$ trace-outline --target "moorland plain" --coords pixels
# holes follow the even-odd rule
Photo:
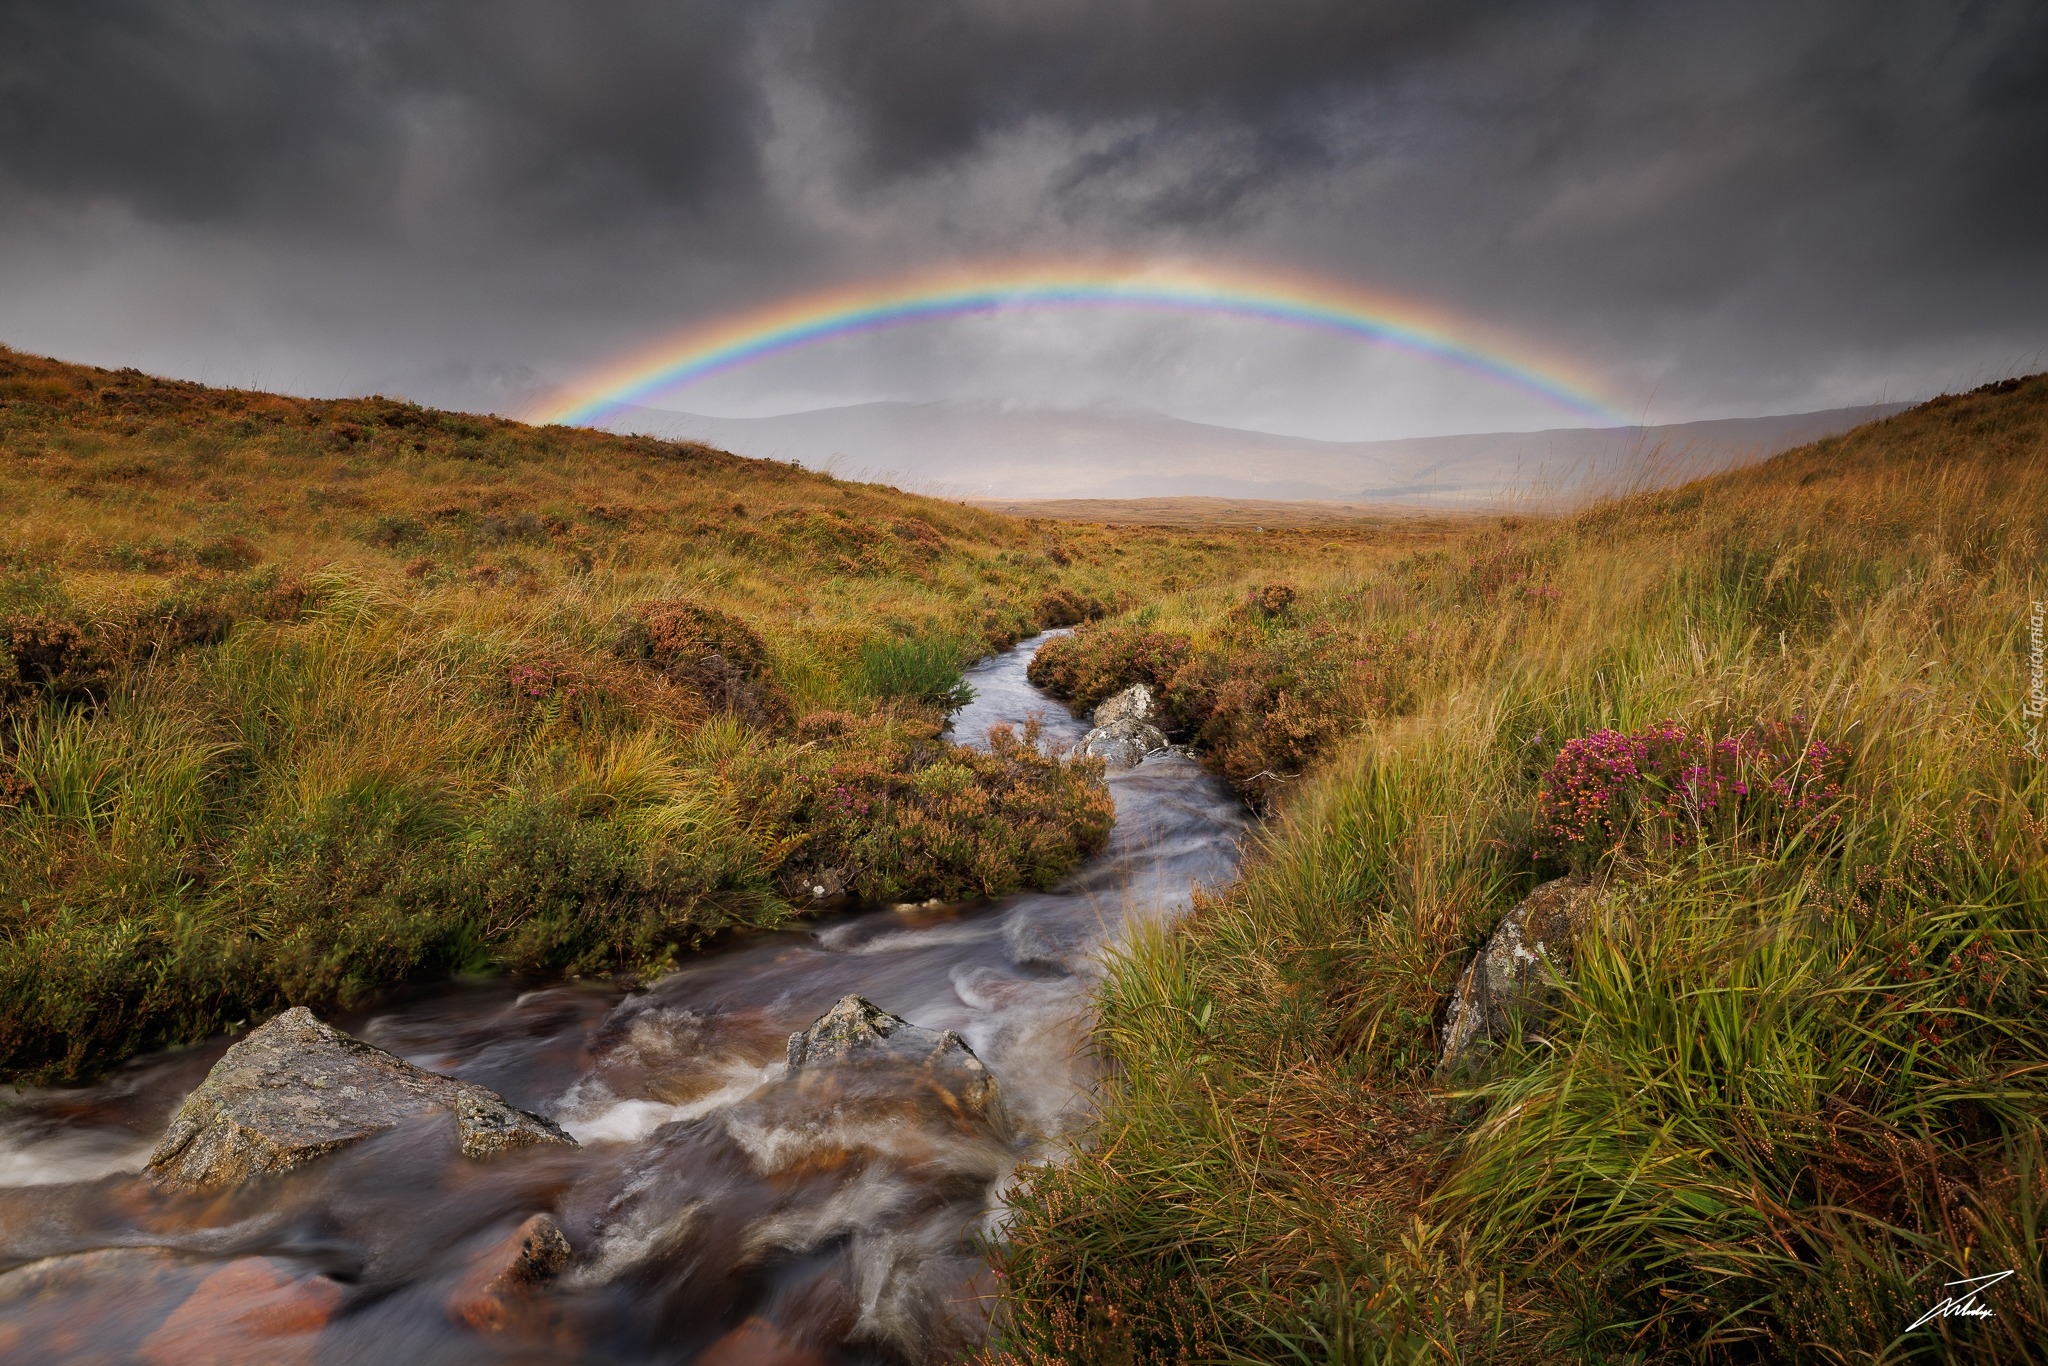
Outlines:
[[[1103,843],[1111,815],[1098,768],[1010,740],[970,753],[942,733],[966,662],[1050,625],[1080,628],[1039,652],[1033,679],[1080,710],[1137,681],[1156,690],[1168,723],[1268,819],[1240,883],[1130,946],[1106,981],[1098,1040],[1113,1065],[1098,1123],[1066,1163],[1037,1170],[1017,1196],[1000,1260],[1008,1307],[991,1358],[1022,1361],[2030,1358],[2048,1332],[2041,1268],[2048,1060],[2048,789],[2029,699],[2048,530],[2048,378],[1948,397],[1745,470],[1556,514],[1232,525],[1231,515],[1029,521],[691,446],[443,413],[383,400],[305,401],[175,383],[0,354],[0,701],[0,1065],[11,1078],[78,1077],[140,1049],[240,1027],[288,1003],[346,1006],[403,981],[457,972],[650,974],[717,934],[865,899],[965,898],[1051,882]],[[1457,977],[1510,906],[1560,876],[1594,895],[1543,1025],[1446,1070],[1440,1030]],[[1996,1315],[1901,1333],[1954,1276],[2008,1269]]]

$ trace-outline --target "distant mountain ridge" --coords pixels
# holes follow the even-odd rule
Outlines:
[[[1336,442],[1250,431],[1145,413],[1010,408],[987,402],[880,402],[757,418],[720,418],[649,408],[630,408],[606,425],[616,430],[695,440],[746,455],[793,460],[810,468],[957,497],[1026,499],[1179,496],[1466,506],[1510,498],[1565,502],[1644,483],[1666,484],[1742,465],[1902,410],[1907,404],[1872,405],[1796,414],[1616,428],[1588,428]]]

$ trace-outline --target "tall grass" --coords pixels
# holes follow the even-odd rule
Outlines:
[[[915,636],[904,639],[877,639],[864,642],[857,658],[855,677],[863,693],[878,699],[902,699],[952,710],[972,699],[973,691],[962,679],[964,664],[971,662],[980,642],[966,642],[947,636]]]
[[[1357,641],[1418,634],[1410,701],[1353,713],[1359,730],[1292,786],[1242,884],[1120,961],[1104,993],[1101,1044],[1117,1065],[1097,1133],[1068,1163],[1039,1172],[1019,1199],[1004,1260],[1011,1317],[994,1355],[1023,1360],[1238,1361],[2040,1360],[2048,1329],[2041,1220],[2048,1107],[2048,777],[2024,747],[2028,609],[2048,574],[2048,380],[1943,401],[1731,476],[1599,504],[1572,518],[1515,520],[1353,581],[1301,582],[1303,628]],[[1825,821],[1701,827],[1681,843],[1628,832],[1591,864],[1600,900],[1543,1033],[1502,1047],[1476,1077],[1437,1071],[1437,1028],[1455,976],[1510,904],[1561,871],[1535,822],[1537,789],[1567,740],[1670,721],[1707,735],[1794,718],[1846,754],[1844,793]],[[1958,1277],[2011,1269],[1981,1317],[1908,1327]],[[1215,594],[1179,609],[1192,638],[1236,607]]]

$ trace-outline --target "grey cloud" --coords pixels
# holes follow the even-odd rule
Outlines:
[[[439,396],[492,394],[587,364],[695,317],[815,283],[971,254],[1076,250],[1249,258],[1310,267],[1443,303],[1570,349],[1684,416],[1867,400],[1903,376],[1978,372],[2048,346],[2048,8],[2028,0],[1627,3],[1611,0],[937,0],[227,0],[0,0],[0,335],[89,339],[97,357],[195,347],[175,305],[126,305],[106,281],[176,269],[179,292],[216,298],[214,336],[242,335],[313,389],[408,369]],[[63,314],[67,290],[30,269],[96,282],[104,313]],[[922,370],[906,358],[899,392],[913,392]],[[1134,383],[1157,354],[1131,353]]]
[[[865,4],[823,4],[803,55],[824,86],[842,99],[866,132],[869,166],[880,174],[900,173],[970,152],[986,138],[1021,119],[1046,113],[1074,122],[1164,117],[1255,132],[1266,155],[1279,160],[1317,159],[1333,152],[1315,133],[1324,103],[1357,91],[1390,69],[1443,51],[1466,29],[1501,6],[1407,0],[1151,0],[984,0],[876,0]]]
[[[653,0],[565,5],[536,0],[327,0],[312,6],[248,0],[123,0],[71,5],[15,2],[0,9],[0,172],[22,193],[109,199],[161,220],[236,223],[274,219],[346,232],[373,223],[413,179],[446,170],[492,203],[582,221],[606,212],[598,193],[618,194],[634,212],[648,204],[686,207],[749,177],[760,112],[746,63],[749,6],[741,0],[680,5]]]

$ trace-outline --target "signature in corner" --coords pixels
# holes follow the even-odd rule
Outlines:
[[[1952,1291],[1959,1287],[1964,1287],[1961,1293],[1953,1293],[1946,1296],[1907,1327],[1906,1331],[1910,1332],[1935,1319],[1955,1317],[1985,1318],[1994,1317],[1994,1311],[1979,1302],[1977,1297],[2016,1273],[2011,1270],[1944,1283],[1943,1289]]]

